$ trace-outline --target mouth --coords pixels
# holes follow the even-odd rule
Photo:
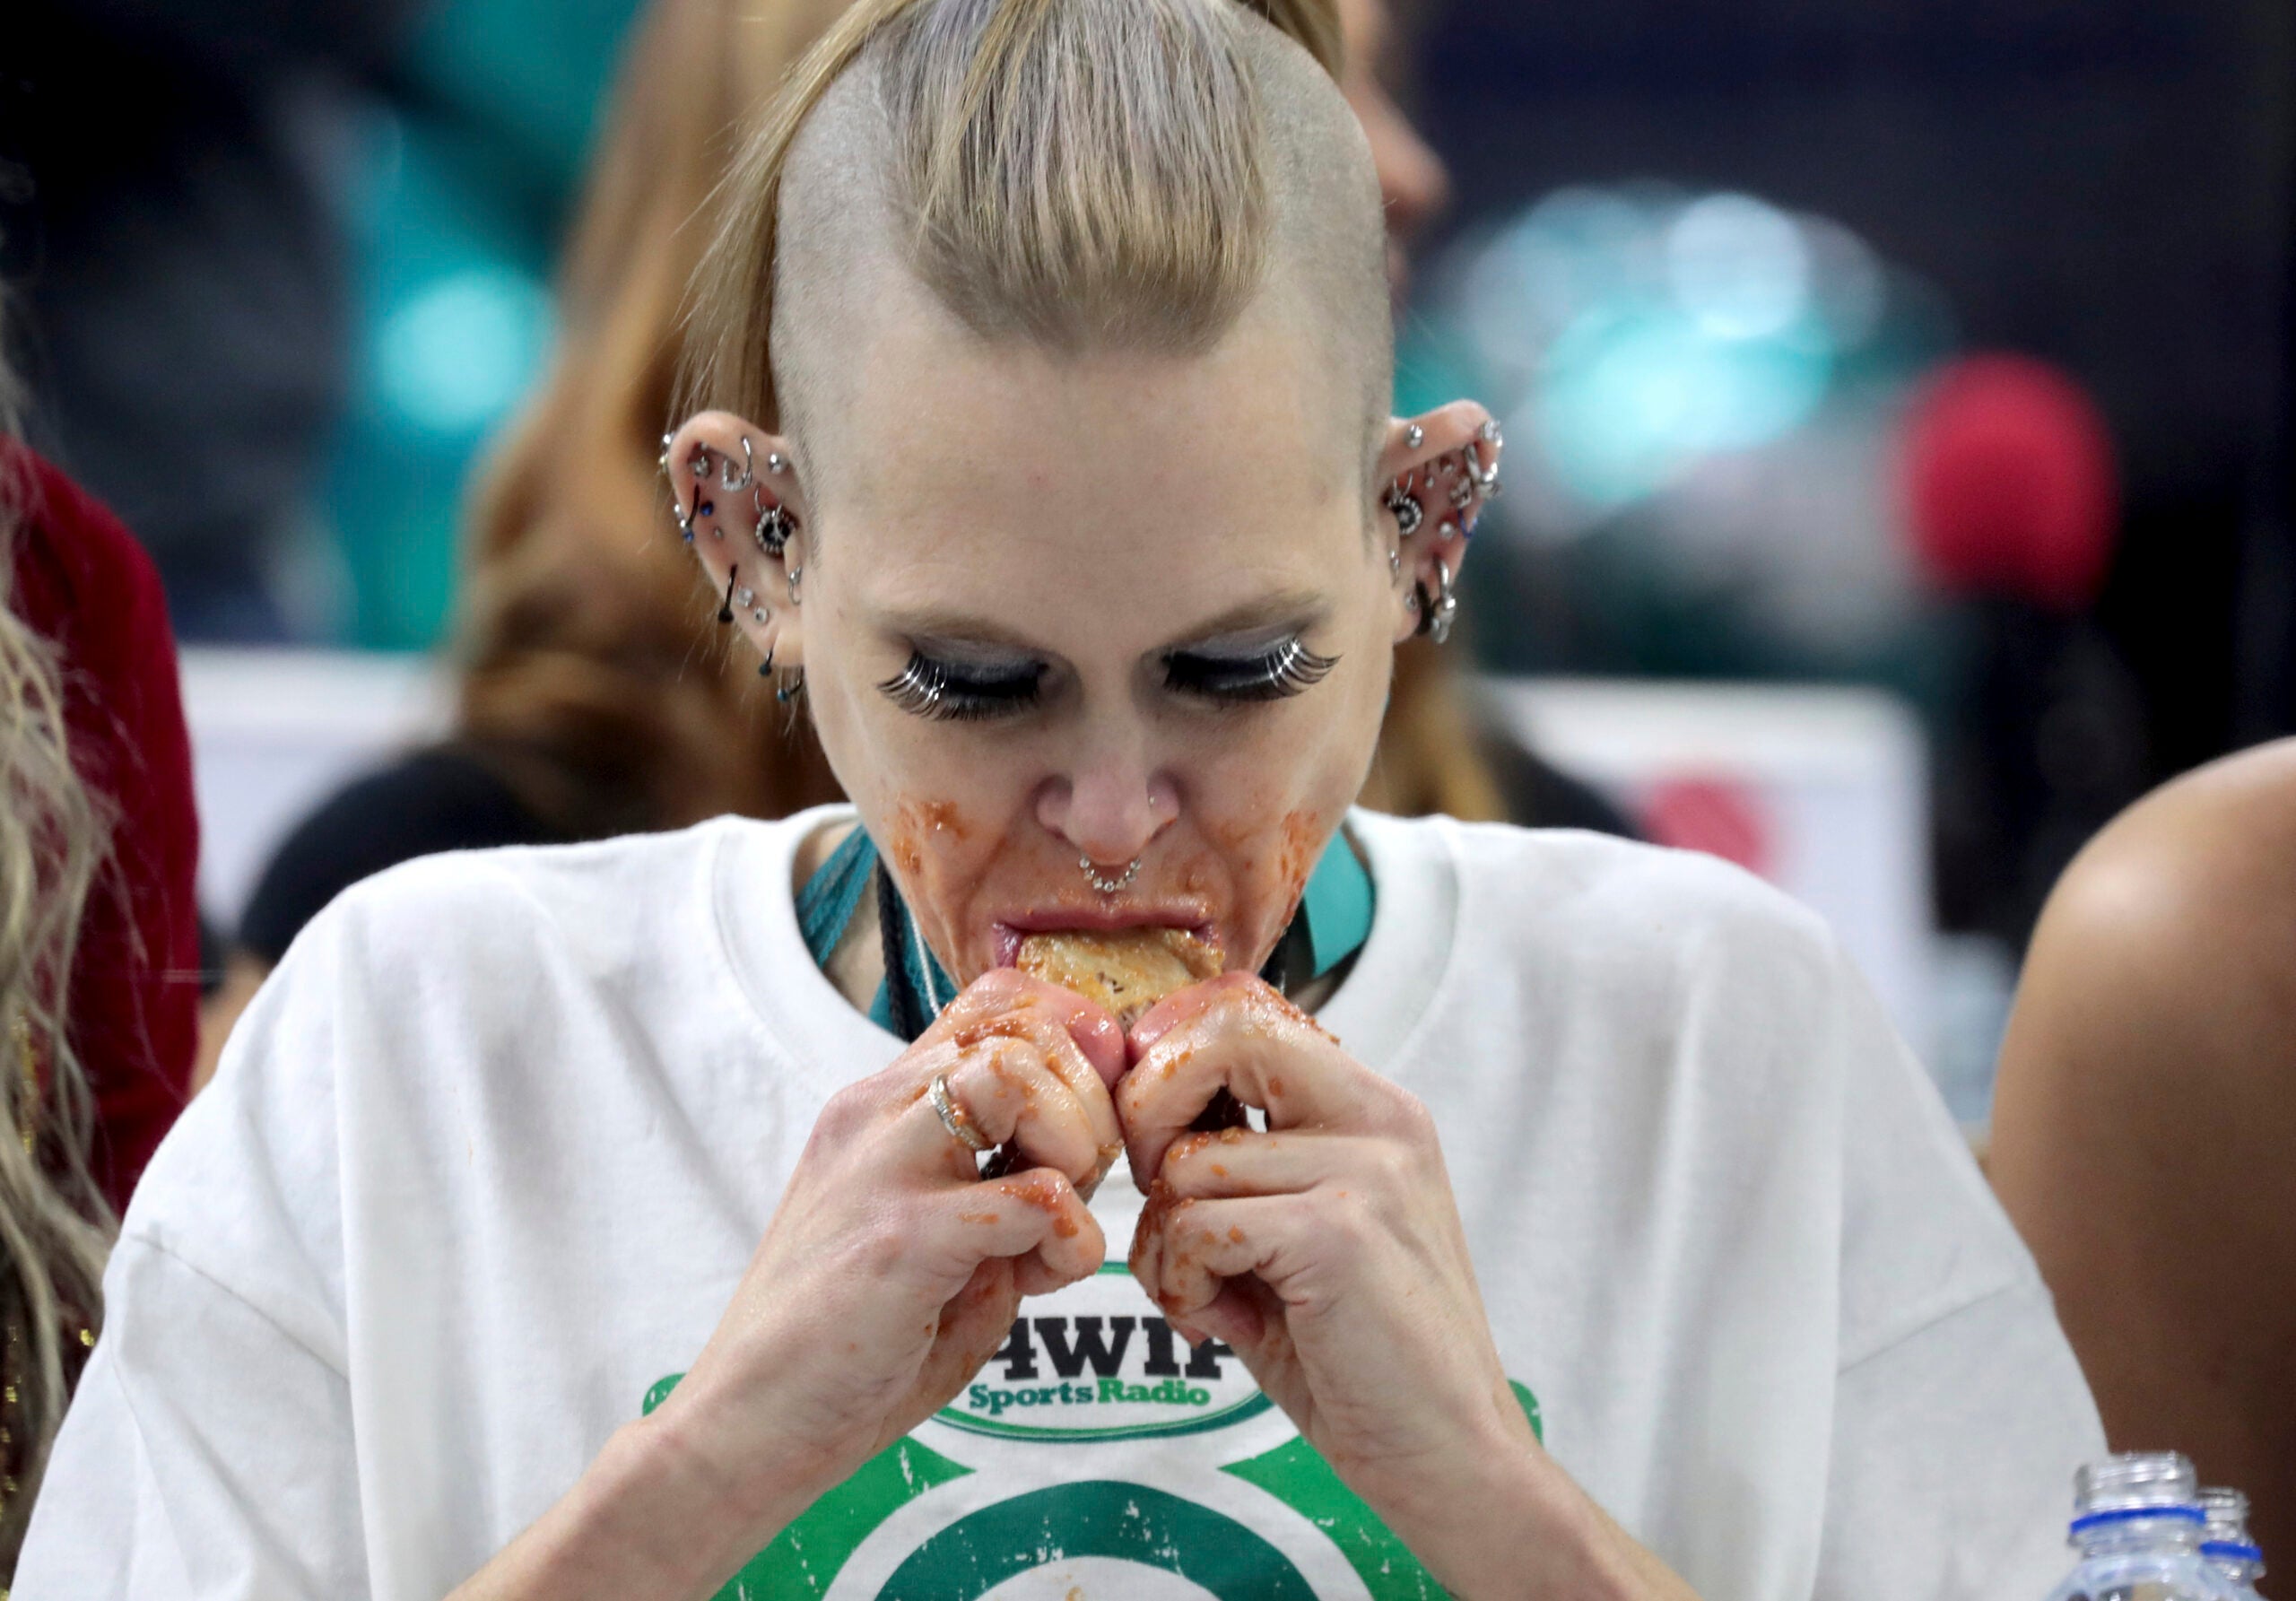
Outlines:
[[[993,921],[996,961],[1001,967],[1015,965],[1022,941],[1031,934],[1064,932],[1112,933],[1135,929],[1167,928],[1181,930],[1216,948],[1220,944],[1215,923],[1207,919],[1201,906],[1159,906],[1118,904],[1096,907],[1078,905],[1019,912]]]

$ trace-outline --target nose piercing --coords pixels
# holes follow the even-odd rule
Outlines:
[[[1114,894],[1125,889],[1134,881],[1141,868],[1144,857],[1135,857],[1118,878],[1102,877],[1090,856],[1080,856],[1078,864],[1092,890],[1103,894]]]

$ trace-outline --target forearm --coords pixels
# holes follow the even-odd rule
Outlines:
[[[733,1484],[683,1432],[680,1414],[665,1410],[619,1430],[570,1491],[483,1569],[454,1591],[448,1601],[697,1601],[714,1594],[734,1572],[811,1502],[812,1492],[796,1487],[796,1474],[788,1488]]]
[[[1471,1601],[1697,1601],[1694,1593],[1664,1562],[1622,1530],[1542,1449],[1460,1453],[1459,1472],[1422,1478],[1413,1490],[1378,1510],[1453,1597]]]

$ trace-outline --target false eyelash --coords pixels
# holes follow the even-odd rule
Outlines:
[[[1295,634],[1263,655],[1238,661],[1175,653],[1165,658],[1168,688],[1227,703],[1265,702],[1301,693],[1327,676],[1340,658],[1314,653]]]
[[[938,720],[979,720],[1012,714],[1026,709],[1037,700],[1044,667],[1035,663],[1015,674],[983,679],[962,678],[948,665],[915,651],[900,674],[877,686],[898,708],[913,715]]]

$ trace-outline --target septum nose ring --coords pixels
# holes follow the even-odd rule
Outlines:
[[[1144,857],[1135,857],[1119,876],[1112,878],[1102,876],[1091,858],[1087,855],[1080,856],[1078,864],[1092,890],[1106,895],[1112,895],[1129,886],[1140,871]]]

